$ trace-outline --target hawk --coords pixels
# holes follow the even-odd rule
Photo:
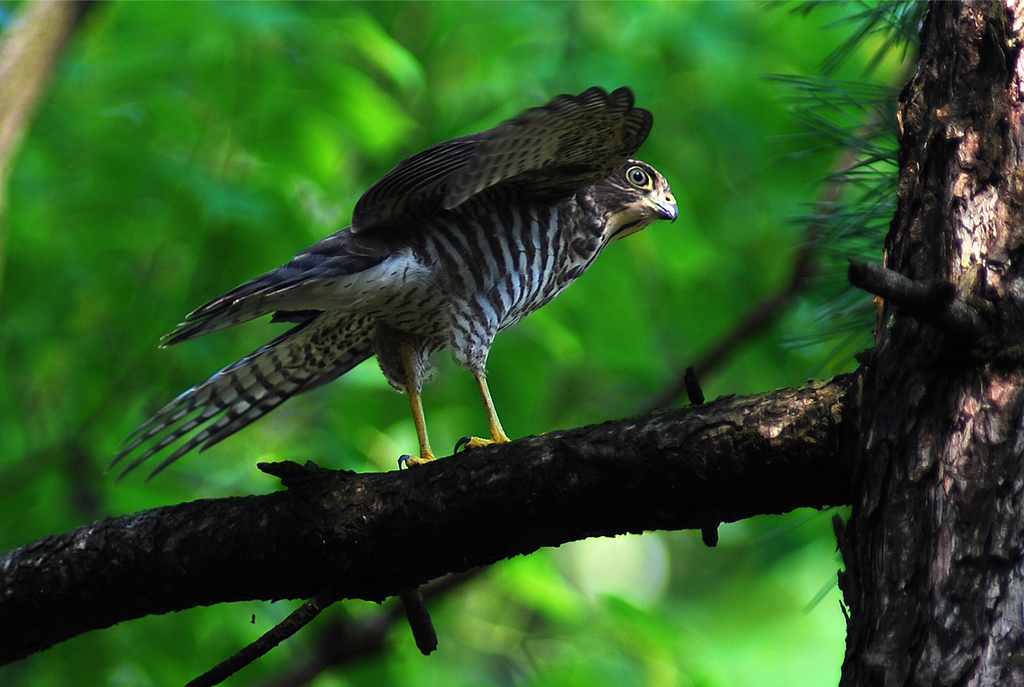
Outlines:
[[[634,106],[633,91],[624,87],[609,93],[595,86],[578,95],[561,95],[489,130],[442,142],[405,160],[369,188],[355,204],[351,225],[317,242],[285,264],[230,291],[193,311],[161,344],[170,346],[272,313],[271,322],[293,322],[294,328],[176,397],[130,435],[111,465],[132,457],[121,476],[179,440],[195,432],[155,468],[150,478],[193,449],[205,450],[273,410],[289,398],[331,382],[374,354],[390,385],[408,394],[419,444],[419,456],[401,458],[411,465],[433,460],[420,395],[432,354],[449,348],[456,363],[470,371],[476,379],[489,421],[490,439],[470,438],[459,443],[469,448],[509,441],[498,419],[485,378],[485,365],[494,336],[553,299],[591,265],[609,243],[640,230],[659,219],[676,220],[677,206],[666,179],[650,165],[631,157],[651,132],[652,113]]]

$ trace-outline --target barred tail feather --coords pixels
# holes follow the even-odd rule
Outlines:
[[[151,441],[156,441],[128,463],[118,479],[195,430],[199,430],[159,464],[147,480],[193,449],[205,450],[265,415],[291,397],[332,381],[373,354],[372,329],[367,320],[337,313],[323,313],[227,367],[178,396],[132,433],[109,467],[114,467]]]

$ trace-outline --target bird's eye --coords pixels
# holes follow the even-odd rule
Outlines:
[[[639,189],[648,190],[652,188],[652,181],[650,175],[640,167],[634,166],[627,170],[626,175],[627,180],[633,185]]]

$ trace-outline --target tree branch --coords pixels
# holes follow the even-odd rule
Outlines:
[[[291,665],[282,673],[259,684],[259,687],[296,687],[309,684],[321,673],[353,660],[376,655],[388,648],[387,636],[394,624],[405,619],[404,607],[394,599],[385,603],[382,610],[366,617],[341,619],[336,616],[327,621],[319,631],[317,639],[310,643],[315,652],[306,658]],[[441,597],[478,576],[486,568],[475,568],[457,575],[449,575],[422,588],[422,595],[425,600],[433,600]]]
[[[696,376],[701,379],[715,369],[738,348],[770,325],[805,287],[814,271],[816,263],[813,244],[809,241],[804,243],[797,253],[793,263],[792,273],[786,284],[777,292],[764,297],[753,306],[735,326],[695,363],[685,369],[694,369]],[[644,406],[641,412],[648,412],[674,404],[687,389],[687,371],[683,371],[663,390]]]
[[[25,4],[0,41],[0,218],[5,207],[7,176],[43,90],[65,45],[91,5],[91,1],[81,2],[42,2]],[[4,258],[4,225],[0,222],[0,285]]]
[[[846,449],[855,443],[858,375],[846,375],[833,380],[746,397],[727,397],[700,406],[553,433],[480,449],[405,471],[361,475],[287,463],[260,466],[280,478],[289,490],[265,495],[197,501],[104,520],[40,540],[0,556],[0,662],[10,662],[81,633],[145,615],[244,599],[308,598],[331,582],[342,597],[380,600],[443,575],[574,540],[656,529],[698,529],[759,514],[850,503],[851,468]]]
[[[868,263],[850,261],[848,279],[854,286],[887,300],[918,320],[932,325],[961,340],[973,342],[988,333],[988,329],[978,312],[962,300],[958,295],[955,285],[945,280],[935,280],[927,282],[914,281],[899,273],[881,266]]]

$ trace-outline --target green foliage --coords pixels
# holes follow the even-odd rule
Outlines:
[[[846,275],[850,259],[879,262],[879,251],[895,209],[897,172],[896,89],[883,83],[851,82],[822,77],[774,76],[789,91],[788,101],[797,120],[807,129],[805,134],[792,137],[814,151],[838,150],[843,152],[837,169],[829,175],[821,198],[808,206],[796,220],[804,225],[807,244],[816,252],[818,275],[801,306],[821,324],[811,330],[792,333],[789,340],[802,347],[828,351],[822,363],[825,367],[845,366],[854,353],[870,345],[875,308],[870,295],[852,288]]]
[[[849,260],[876,261],[896,205],[898,138],[896,108],[899,85],[909,78],[907,52],[916,42],[918,28],[928,6],[923,2],[904,0],[897,2],[858,2],[850,14],[834,24],[853,27],[851,33],[822,63],[822,73],[828,76],[771,75],[788,89],[787,101],[796,120],[802,123],[805,133],[792,139],[807,141],[805,153],[840,149],[842,156],[827,180],[820,199],[797,219],[805,226],[806,240],[815,253],[819,272],[801,307],[822,326],[789,336],[792,343],[806,349],[822,351],[821,371],[843,369],[856,352],[870,345],[876,308],[870,295],[854,290],[846,278]],[[847,60],[866,48],[874,51],[856,82],[832,76]],[[821,7],[815,0],[802,5],[805,13]]]
[[[6,221],[5,281],[0,290],[0,544],[5,550],[100,517],[190,499],[276,489],[254,463],[290,459],[364,471],[389,469],[416,444],[406,400],[388,388],[372,361],[333,384],[299,398],[205,454],[189,456],[149,484],[134,476],[117,485],[102,471],[121,439],[168,399],[271,338],[277,325],[254,323],[163,351],[155,344],[189,309],[274,266],[346,222],[360,192],[402,158],[438,141],[487,127],[560,93],[630,85],[655,118],[653,133],[639,154],[671,180],[681,215],[611,247],[586,276],[556,301],[497,339],[489,365],[492,390],[507,431],[515,437],[633,414],[736,323],[753,303],[784,285],[804,229],[789,219],[807,213],[818,181],[834,167],[835,149],[809,155],[778,84],[762,78],[765,73],[799,74],[806,93],[816,97],[814,74],[846,34],[820,28],[852,10],[829,4],[807,18],[749,3],[308,3],[107,3],[96,5],[66,52],[12,173]],[[435,605],[441,649],[428,659],[418,656],[405,627],[395,627],[389,654],[321,675],[315,685],[523,684],[536,685],[828,685],[837,682],[844,628],[835,590],[807,609],[838,568],[827,516],[765,538],[799,514],[723,526],[721,547],[708,551],[691,532],[583,542],[505,562]],[[296,602],[225,606],[145,619],[80,637],[0,671],[4,685],[182,684],[282,619]],[[821,312],[804,305],[701,381],[709,397],[799,384],[822,361],[822,350],[782,345],[817,331]],[[425,394],[427,417],[437,448],[486,428],[472,378],[448,364]],[[316,624],[228,683],[243,684],[285,671],[311,652]],[[877,53],[871,41],[850,48],[835,78],[857,78]],[[894,58],[887,52],[875,73],[896,74]],[[352,615],[378,612],[372,605],[349,603]]]

